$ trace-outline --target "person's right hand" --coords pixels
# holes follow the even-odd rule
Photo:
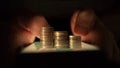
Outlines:
[[[71,29],[73,34],[76,35],[80,35],[82,39],[82,41],[88,43],[93,44],[100,48],[104,53],[105,51],[105,53],[109,59],[116,60],[120,59],[120,55],[119,51],[120,52],[113,37],[112,33],[109,32],[111,31],[108,31],[102,23],[97,17],[93,11],[91,10],[86,9],[84,10],[79,10],[74,13],[71,19]]]

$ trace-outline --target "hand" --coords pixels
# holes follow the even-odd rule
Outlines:
[[[1,35],[0,34],[1,42],[0,40],[1,45],[0,50],[1,53],[0,58],[0,64],[1,62],[4,68],[6,67],[6,66],[14,68],[13,67],[15,66],[15,62],[14,62],[16,58],[16,54],[20,54],[17,52],[22,52],[17,49],[28,45],[34,42],[35,38],[35,37],[39,37],[40,32],[41,28],[41,27],[45,26],[49,26],[49,25],[46,20],[45,17],[37,15],[31,14],[30,12],[30,15],[28,11],[27,13],[17,13],[20,14],[11,18],[9,19],[11,20],[6,21],[7,19],[7,17],[2,25],[0,23],[0,31],[3,33],[0,33]]]
[[[71,29],[73,34],[76,35],[80,35],[83,42],[84,42],[96,45],[98,47],[104,52],[105,52],[105,53],[109,59],[113,59],[116,60],[120,59],[119,57],[120,55],[119,51],[120,52],[113,37],[112,33],[109,32],[111,31],[108,31],[102,23],[95,14],[92,10],[86,9],[84,10],[79,10],[74,13],[71,19]]]
[[[14,32],[15,33],[10,36],[14,37],[12,39],[13,41],[12,42],[17,46],[25,46],[30,44],[34,42],[35,38],[36,37],[40,38],[40,34],[41,30],[42,27],[49,26],[48,22],[46,21],[45,17],[37,15],[33,16],[31,18],[27,18],[27,20],[23,19],[19,16],[18,17],[16,23],[14,24],[10,27],[12,32],[13,30]],[[14,22],[13,20],[12,22]]]

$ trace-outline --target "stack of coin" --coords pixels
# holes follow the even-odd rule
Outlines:
[[[73,48],[75,49],[78,48],[81,48],[81,37],[79,36],[70,35],[69,38],[69,42],[70,48],[74,49]]]
[[[53,48],[54,47],[53,44],[53,31],[54,31],[53,27],[42,27],[41,33],[40,36],[41,40],[41,44],[42,48]]]
[[[69,46],[68,39],[68,35],[67,31],[55,31],[54,34],[54,44],[55,48],[68,48]]]

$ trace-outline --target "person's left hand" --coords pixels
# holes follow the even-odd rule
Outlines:
[[[106,28],[103,24],[98,18],[93,11],[93,10],[86,9],[84,10],[79,10],[74,13],[71,19],[71,28],[73,35],[77,35],[81,36],[82,41],[90,44],[93,44],[101,49],[106,55],[109,59],[113,59],[116,60],[120,59],[119,56],[120,56],[120,52],[118,47],[113,36],[111,32],[107,29]]]

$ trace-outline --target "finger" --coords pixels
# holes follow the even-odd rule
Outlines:
[[[71,21],[71,28],[73,33],[75,34],[79,34],[84,35],[88,34],[88,33],[93,26],[94,24],[95,19],[95,15],[93,11],[91,10],[83,10],[81,11],[76,11],[73,15]]]
[[[50,26],[44,16],[37,16],[36,17],[35,16],[31,22],[31,23],[30,27],[29,27],[33,34],[38,38],[40,38],[40,35],[42,27],[49,27]]]
[[[35,37],[40,38],[40,34],[42,27],[44,27],[48,26],[46,27],[50,26],[44,16],[34,16],[34,17],[30,19],[26,22],[27,21],[21,22],[19,22],[19,25],[27,31],[28,31],[34,35]]]
[[[97,22],[98,24],[97,20],[98,22],[97,18],[92,10],[80,10],[82,11],[78,11],[74,13],[71,21],[71,25],[72,33],[75,35],[80,35],[81,36],[81,40],[84,42],[90,43],[93,44],[99,44],[99,42],[101,38],[100,39],[100,34],[98,28],[99,28]]]

